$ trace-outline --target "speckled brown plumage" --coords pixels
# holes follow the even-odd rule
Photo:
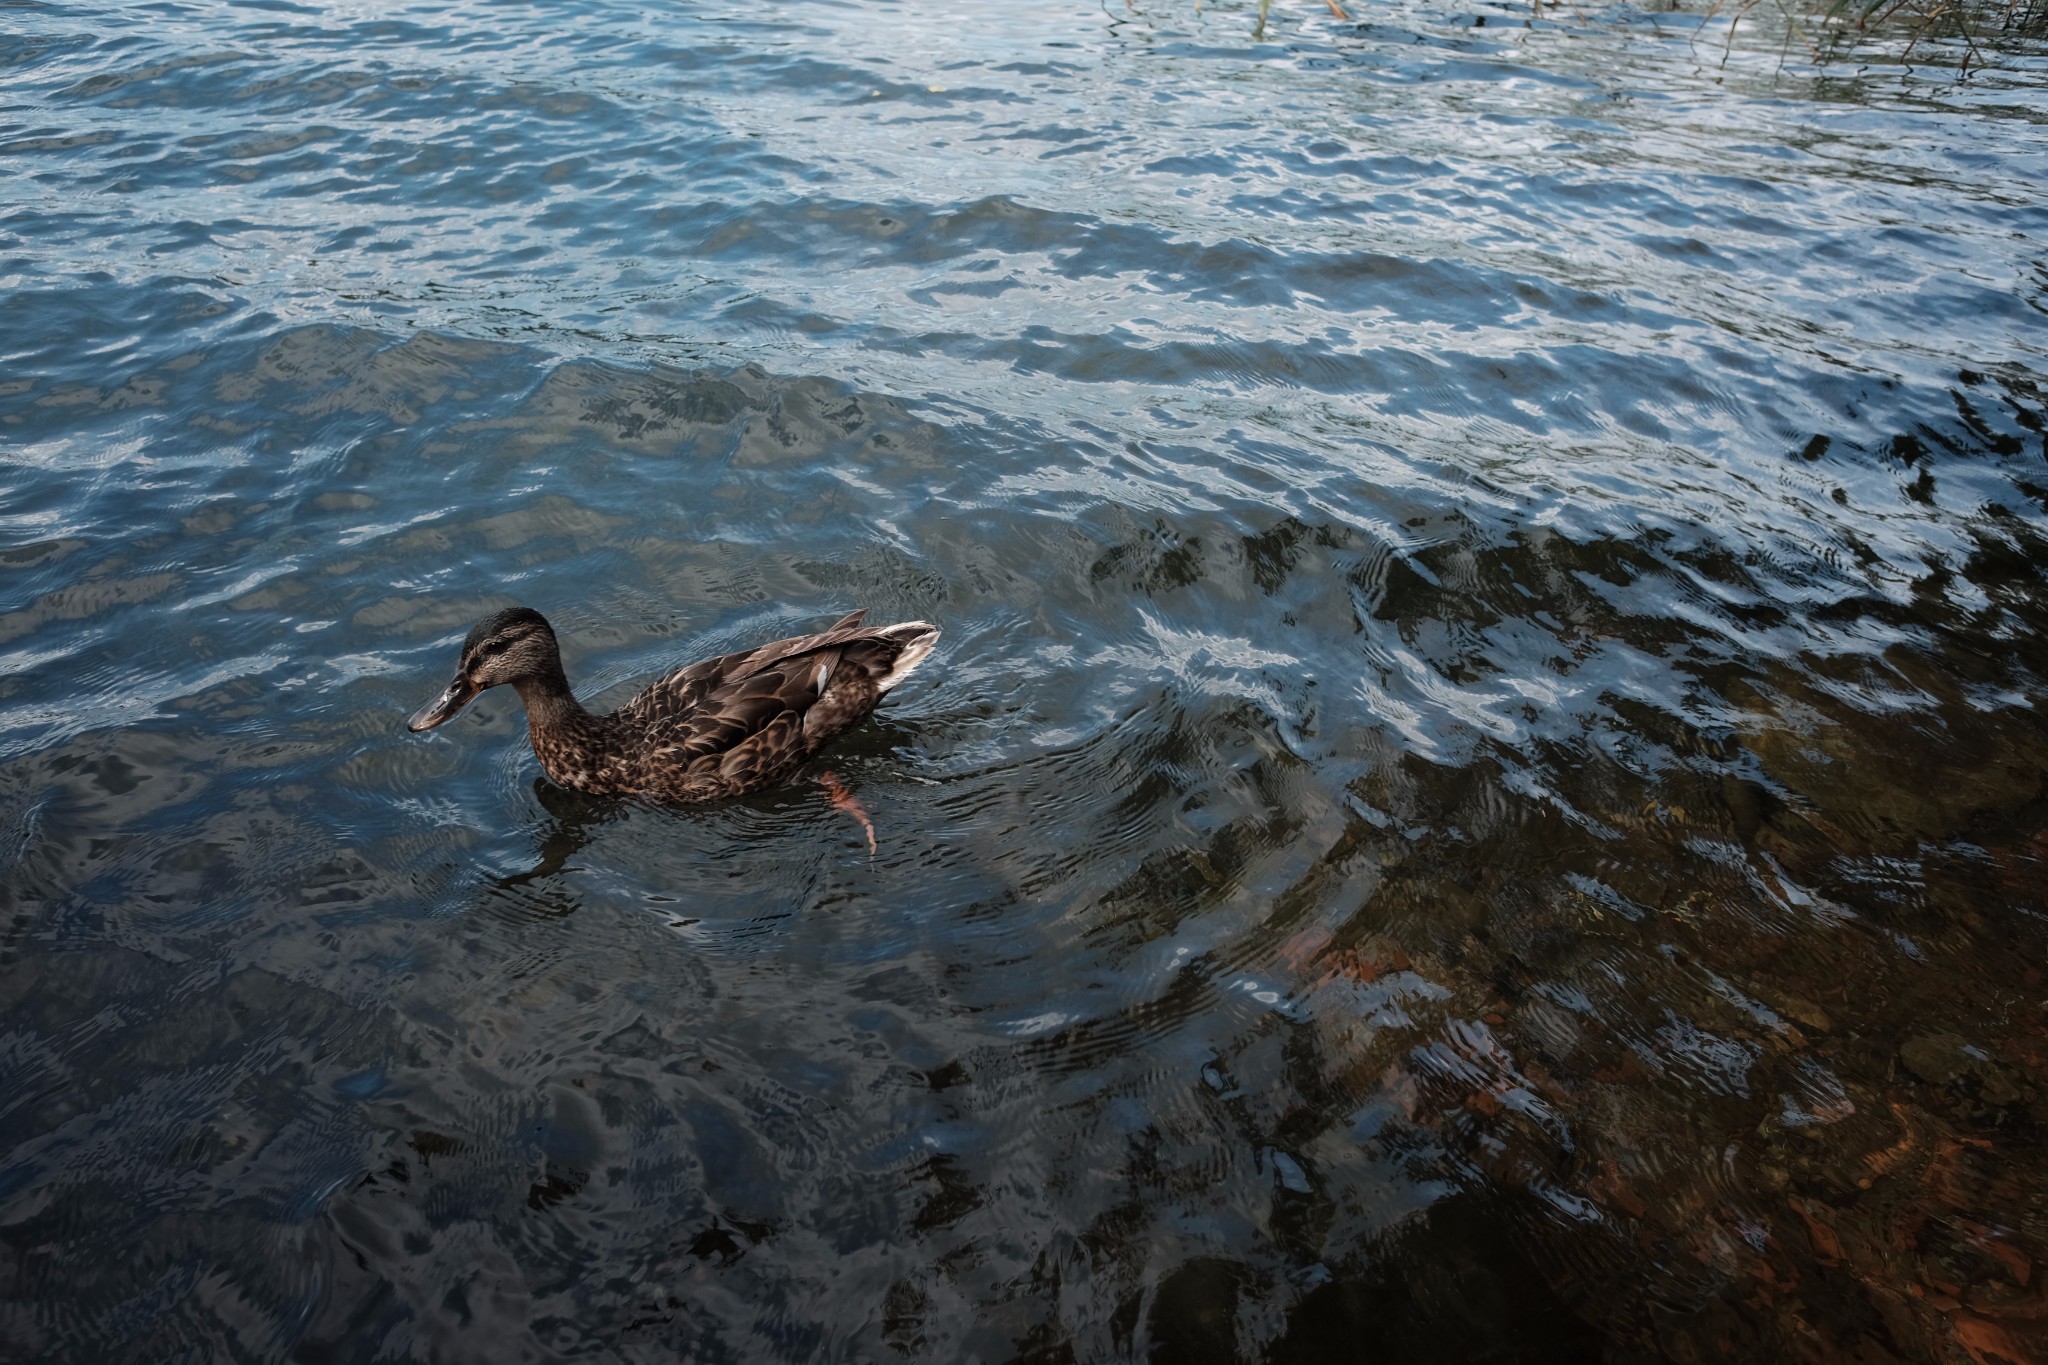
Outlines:
[[[821,633],[791,638],[689,665],[659,680],[610,715],[592,715],[576,701],[562,668],[558,644],[545,618],[528,608],[513,608],[479,622],[465,642],[455,681],[409,721],[416,732],[444,723],[484,688],[505,683],[515,688],[527,708],[532,749],[551,779],[566,787],[598,795],[632,795],[681,802],[705,801],[759,790],[785,781],[821,747],[872,712],[884,694],[928,655],[940,631],[921,621],[872,628],[861,625],[865,612],[856,611]]]

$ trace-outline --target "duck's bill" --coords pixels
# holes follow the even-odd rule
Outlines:
[[[439,696],[411,716],[407,727],[414,732],[420,732],[439,726],[456,715],[478,692],[465,678],[458,676]]]

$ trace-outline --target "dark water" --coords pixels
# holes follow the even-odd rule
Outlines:
[[[485,3],[313,7],[272,3],[10,4],[0,37],[0,1358],[29,1361],[2023,1360],[2048,1354],[2048,581],[2048,65],[2023,45],[1967,85],[1880,68],[1777,75],[1779,45],[1629,11],[1529,30],[1522,5],[1460,10],[1356,0],[1356,25],[1282,2],[1262,44],[1247,6]],[[941,653],[831,760],[878,825],[879,856],[815,786],[683,813],[578,799],[539,781],[514,698],[495,693],[431,737],[404,733],[474,617],[518,600],[552,615],[585,692],[614,701],[674,662],[799,629],[855,606],[943,624]]]

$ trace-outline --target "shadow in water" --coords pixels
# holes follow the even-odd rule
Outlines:
[[[595,797],[557,786],[545,778],[535,778],[532,787],[535,797],[551,818],[537,839],[538,863],[527,871],[493,879],[497,888],[510,890],[547,882],[576,869],[568,864],[590,841],[597,828],[620,819],[627,806],[616,798]],[[547,904],[561,904],[560,914],[572,913],[576,902],[553,895]]]
[[[1373,1360],[1421,1362],[1577,1362],[1601,1358],[1604,1337],[1552,1288],[1550,1279],[1513,1236],[1505,1235],[1499,1200],[1474,1193],[1446,1199],[1404,1227],[1360,1276],[1325,1282],[1304,1294],[1289,1315],[1286,1330],[1268,1358],[1303,1365]],[[1239,1360],[1228,1337],[1205,1349],[1194,1341],[1183,1354],[1175,1337],[1156,1325],[1153,1361]],[[1197,1265],[1183,1266],[1162,1285],[1153,1315],[1159,1318],[1174,1293],[1216,1304],[1224,1299],[1187,1280]],[[1185,1325],[1200,1322],[1199,1311],[1176,1314]]]

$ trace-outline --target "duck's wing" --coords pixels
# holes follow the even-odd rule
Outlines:
[[[824,632],[784,639],[762,646],[696,662],[679,669],[653,683],[613,713],[620,719],[643,727],[682,716],[705,704],[707,700],[760,674],[787,659],[837,644],[860,633],[859,624],[865,613],[864,609],[849,614]]]
[[[721,766],[769,767],[791,755],[800,756],[864,716],[913,661],[928,652],[936,631],[920,622],[874,629],[860,625],[865,612],[854,612],[824,632],[790,638],[690,665],[654,684],[615,713],[623,723],[641,731],[648,751],[667,754],[669,762],[687,765],[721,755]]]
[[[692,770],[700,763],[716,767],[728,779],[743,779],[751,769],[768,770],[805,753],[804,716],[820,696],[816,679],[823,656],[837,653],[829,648],[823,651],[793,652],[777,660],[759,661],[756,650],[711,661],[677,675],[684,690],[676,692],[665,706],[657,693],[670,691],[659,684],[633,703],[649,757]]]

